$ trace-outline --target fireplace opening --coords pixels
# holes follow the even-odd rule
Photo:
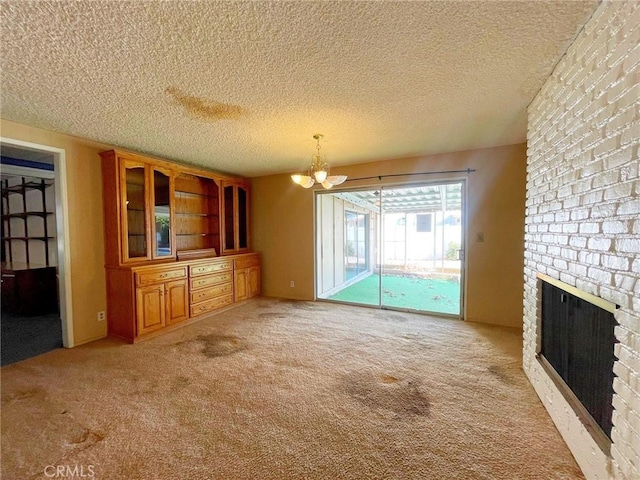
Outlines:
[[[613,366],[616,359],[614,352],[615,339],[614,329],[617,324],[614,314],[617,305],[582,291],[545,275],[539,274],[541,293],[541,312],[540,347],[539,358],[543,366],[579,417],[603,449],[609,450],[611,441],[613,405]]]

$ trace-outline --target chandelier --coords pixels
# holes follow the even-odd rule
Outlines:
[[[312,160],[306,175],[297,174],[291,175],[293,182],[300,185],[304,188],[310,188],[316,183],[321,184],[326,190],[336,185],[342,184],[348,177],[344,175],[329,176],[329,165],[327,164],[325,156],[320,153],[320,140],[324,136],[321,134],[316,134],[312,136],[317,142],[316,147],[317,153],[312,154]]]

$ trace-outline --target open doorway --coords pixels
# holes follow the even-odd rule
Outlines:
[[[318,298],[327,300],[458,317],[463,318],[464,240],[464,181],[452,181],[439,183],[334,192],[316,192],[316,231],[317,237],[316,260],[316,289]]]
[[[7,365],[56,348],[73,346],[73,337],[71,325],[69,279],[67,274],[69,265],[68,251],[65,247],[68,229],[66,225],[66,195],[64,169],[64,150],[4,138],[0,140],[2,203],[2,271],[1,364]]]

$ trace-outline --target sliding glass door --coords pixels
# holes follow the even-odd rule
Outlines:
[[[463,256],[463,203],[464,182],[453,182],[393,187],[380,187],[373,189],[316,193],[316,289],[318,298],[385,308],[434,313],[462,317]]]

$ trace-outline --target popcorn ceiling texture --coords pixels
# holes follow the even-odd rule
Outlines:
[[[603,2],[579,35],[529,108],[527,203],[525,259],[524,332],[523,368],[588,479],[639,479],[640,475],[640,186],[638,151],[640,140],[640,2]],[[539,331],[537,271],[620,305],[615,317],[617,321],[614,372],[614,406],[611,457],[602,452],[536,360]]]
[[[526,108],[572,40],[597,5],[598,1],[358,2],[211,2],[30,1],[4,0],[0,3],[1,39],[2,117],[16,122],[86,138],[169,159],[250,176],[304,169],[314,149],[313,133],[325,133],[323,145],[331,166],[412,155],[435,153],[525,142]]]

